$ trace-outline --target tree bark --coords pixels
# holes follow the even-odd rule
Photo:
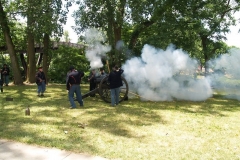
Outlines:
[[[26,79],[27,74],[26,76],[27,72],[27,64],[25,60],[24,55],[23,53],[19,53],[21,62],[22,64],[22,66],[24,70],[24,75]]]
[[[27,19],[27,61],[28,65],[27,74],[27,82],[30,83],[35,83],[36,79],[35,80],[36,68],[35,52],[34,39],[34,35],[33,31],[34,21],[33,15],[30,14],[33,13],[34,13],[31,5],[29,5]],[[32,3],[32,1],[28,2],[31,3]]]
[[[34,40],[34,36],[30,31],[27,36],[28,36],[27,39],[28,44],[27,47],[28,63],[27,77],[27,81],[30,83],[34,83],[36,81],[35,78],[36,69],[35,56]]]
[[[49,34],[44,34],[43,45],[44,43],[43,53],[44,51],[43,56],[43,70],[45,74],[47,82],[48,84],[48,76],[47,76],[49,65],[48,59],[49,55],[49,51],[50,45],[49,47],[50,41]]]
[[[207,62],[209,58],[208,56],[207,45],[207,36],[201,36],[200,34],[201,40],[201,41],[203,49],[204,60],[205,60],[204,64],[205,72],[205,77],[207,75],[208,71],[208,69]]]
[[[10,28],[9,28],[7,19],[6,14],[3,9],[2,3],[0,0],[0,24],[3,32],[7,47],[10,57],[11,62],[11,66],[14,78],[14,83],[17,85],[22,85],[23,83],[23,81],[21,77],[21,74],[17,58],[15,50],[15,47],[13,43],[12,39],[10,35]]]

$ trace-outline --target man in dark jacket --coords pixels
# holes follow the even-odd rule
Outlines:
[[[119,98],[120,88],[123,84],[122,81],[121,76],[124,71],[125,70],[121,70],[123,69],[117,67],[116,65],[113,69],[113,70],[109,75],[108,80],[110,84],[111,96],[111,104],[113,107],[119,103]]]
[[[10,70],[8,66],[6,65],[8,64],[4,64],[4,65],[1,71],[2,78],[3,84],[4,82],[7,87],[9,83],[9,74]]]
[[[43,71],[43,69],[44,68],[40,67],[38,69],[38,73],[37,71],[35,78],[36,76],[36,83],[38,87],[38,91],[36,92],[38,92],[38,96],[44,96],[44,93],[46,89],[46,79],[45,75]]]
[[[84,72],[79,71],[75,70],[73,66],[71,66],[70,69],[71,72],[69,73],[67,78],[67,82],[66,87],[67,85],[67,90],[69,90],[68,95],[71,106],[70,109],[74,109],[76,108],[76,104],[74,102],[74,92],[76,95],[77,100],[81,107],[82,105],[83,107],[83,102],[82,98],[80,85],[81,81],[81,79],[84,75]]]

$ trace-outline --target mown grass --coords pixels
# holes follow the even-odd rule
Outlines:
[[[84,98],[84,108],[73,110],[69,109],[70,104],[67,98],[67,93],[64,85],[48,85],[44,99],[36,97],[36,86],[13,86],[5,87],[3,93],[0,93],[0,137],[6,139],[37,145],[50,147],[54,147],[75,152],[101,156],[109,159],[136,160],[182,159],[240,159],[240,102],[235,100],[225,99],[221,94],[214,94],[214,96],[203,102],[178,101],[164,102],[158,102],[142,101],[136,97],[123,102],[116,108],[110,107],[110,105],[102,101],[99,96]],[[31,112],[31,116],[25,116],[25,110],[29,105]],[[88,85],[82,85],[82,93],[88,92]],[[6,97],[11,97],[14,101],[6,101]]]

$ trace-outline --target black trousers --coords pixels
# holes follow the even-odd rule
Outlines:
[[[94,90],[96,87],[96,83],[92,82],[90,82],[90,91]],[[95,96],[95,92],[94,94],[89,95],[91,96]]]

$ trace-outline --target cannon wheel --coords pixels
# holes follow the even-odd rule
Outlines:
[[[104,77],[101,81],[99,85],[99,94],[104,101],[108,103],[111,103],[111,99],[110,88],[108,80],[108,76]],[[122,78],[123,86],[120,87],[119,102],[121,102],[127,98],[128,94],[128,84],[125,78],[124,77],[120,77]]]

